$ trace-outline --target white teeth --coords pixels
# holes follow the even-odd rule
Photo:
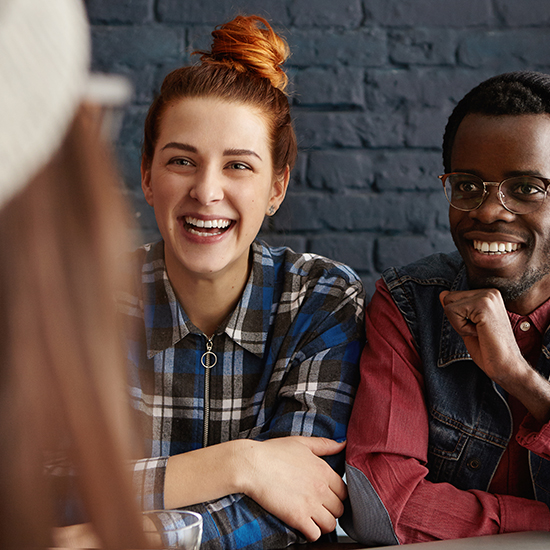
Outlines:
[[[220,229],[227,228],[231,223],[231,221],[226,219],[203,220],[187,216],[185,218],[185,222],[191,225],[201,228],[222,228]]]
[[[504,254],[515,251],[520,247],[520,243],[502,242],[486,242],[474,240],[473,243],[475,249],[483,253],[494,254]]]

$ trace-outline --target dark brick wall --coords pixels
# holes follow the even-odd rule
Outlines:
[[[239,13],[256,13],[266,16],[290,43],[292,55],[287,66],[293,85],[293,110],[301,152],[285,204],[261,234],[270,243],[288,245],[299,251],[312,251],[346,262],[360,272],[370,293],[381,270],[390,265],[400,265],[435,251],[447,251],[454,248],[448,232],[447,205],[436,176],[441,173],[440,144],[446,119],[456,101],[478,82],[496,73],[519,69],[550,71],[550,2],[542,0],[86,0],[93,31],[94,70],[125,73],[135,85],[135,98],[127,111],[118,146],[125,179],[146,240],[157,236],[154,215],[141,196],[139,169],[141,127],[147,107],[166,72],[190,61],[191,50],[209,47],[212,28]]]

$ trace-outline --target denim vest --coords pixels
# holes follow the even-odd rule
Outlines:
[[[453,328],[444,314],[439,299],[439,293],[444,290],[464,290],[468,288],[464,264],[457,252],[449,255],[436,254],[405,267],[388,269],[382,276],[397,306],[403,315],[415,340],[424,370],[426,404],[429,418],[428,480],[432,482],[448,482],[462,490],[477,489],[487,491],[512,432],[512,419],[504,390],[490,380],[472,360],[462,339]],[[530,471],[535,498],[550,506],[550,462],[529,452]],[[546,379],[550,373],[550,330],[546,330],[537,369]]]

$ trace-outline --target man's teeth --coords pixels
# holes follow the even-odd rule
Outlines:
[[[504,254],[515,251],[520,247],[520,243],[500,242],[487,242],[474,240],[473,242],[474,248],[480,252],[484,253],[493,254]]]
[[[204,220],[198,219],[191,217],[185,217],[185,223],[201,228],[219,228],[223,229],[228,227],[232,221],[224,219]]]

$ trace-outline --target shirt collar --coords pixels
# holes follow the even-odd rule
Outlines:
[[[513,328],[518,324],[526,320],[527,320],[534,325],[540,334],[544,334],[550,323],[550,298],[532,312],[525,316],[520,315],[512,312],[508,312]]]
[[[148,250],[142,269],[142,278],[144,302],[144,317],[147,345],[147,357],[151,358],[158,353],[174,346],[190,333],[203,334],[191,322],[177,299],[167,274],[164,259],[164,242],[160,240]],[[226,333],[235,343],[250,352],[260,357],[264,355],[270,321],[274,287],[274,264],[268,248],[257,242],[253,242],[251,247],[252,267],[250,275],[240,300],[232,313],[218,329],[215,334]]]

